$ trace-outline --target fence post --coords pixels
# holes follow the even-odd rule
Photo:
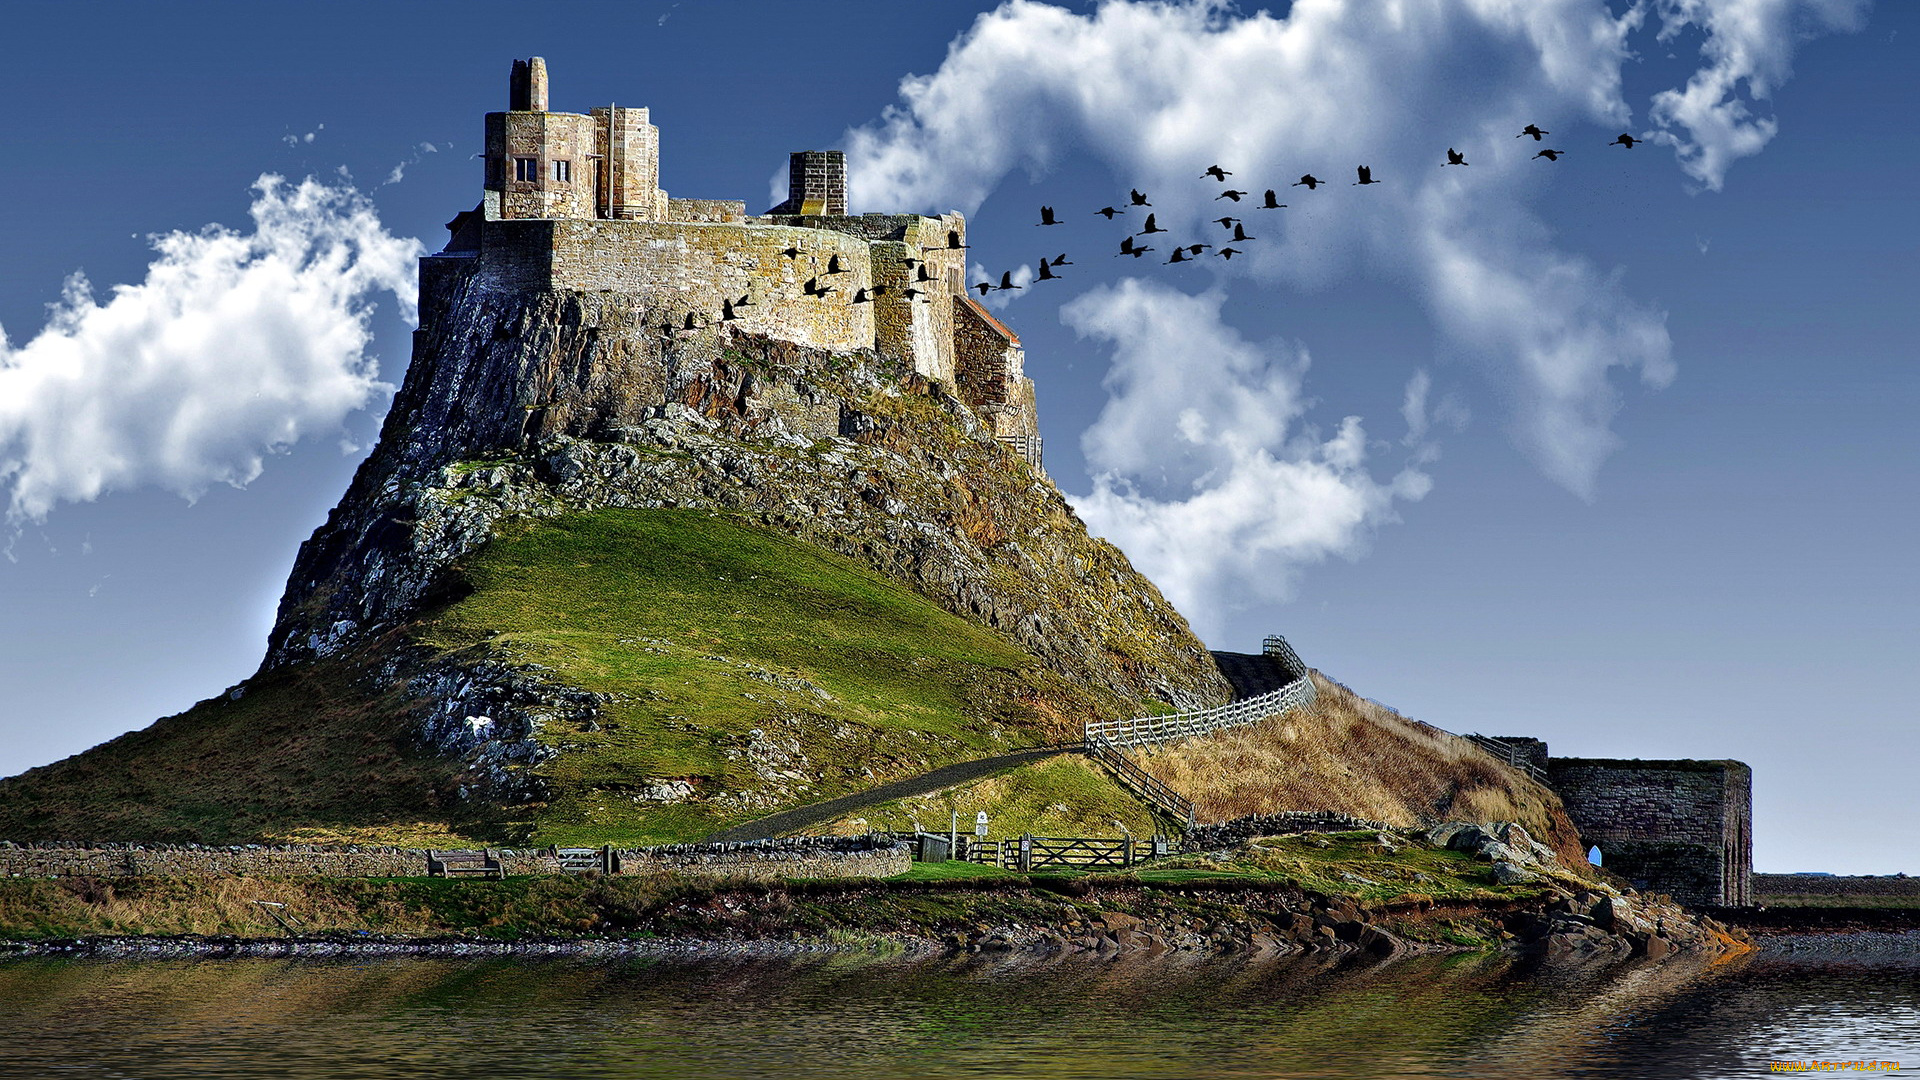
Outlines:
[[[1024,873],[1031,871],[1032,861],[1032,837],[1030,833],[1020,837],[1019,852],[1019,870]]]

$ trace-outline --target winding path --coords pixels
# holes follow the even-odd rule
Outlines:
[[[1086,742],[1023,750],[988,758],[957,763],[870,789],[783,811],[708,836],[704,842],[738,842],[772,838],[830,822],[860,808],[907,797],[927,795],[1041,759],[1067,753],[1089,753],[1126,786],[1175,819],[1193,820],[1193,804],[1125,758],[1121,748],[1193,736],[1223,727],[1241,725],[1313,700],[1313,685],[1302,662],[1282,638],[1269,636],[1261,654],[1212,653],[1215,663],[1235,689],[1235,701],[1226,706],[1167,716],[1155,716],[1087,725]]]
[[[1082,752],[1078,743],[1061,746],[1030,749],[993,757],[957,763],[874,788],[776,813],[709,836],[703,842],[735,842],[772,838],[794,831],[827,823],[862,807],[897,799],[930,794],[1031,762],[1063,754]]]

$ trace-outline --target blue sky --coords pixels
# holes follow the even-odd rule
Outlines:
[[[857,209],[966,209],[981,271],[1013,270],[1068,250],[1067,280],[1023,289],[1000,313],[1026,340],[1051,471],[1090,521],[1155,577],[1216,647],[1248,649],[1278,630],[1312,663],[1364,693],[1449,730],[1538,735],[1568,756],[1737,757],[1754,765],[1759,868],[1919,873],[1910,842],[1920,579],[1913,562],[1920,218],[1911,196],[1920,150],[1920,9],[1840,0],[1692,0],[1686,3],[1303,2],[1269,8],[988,4],[560,4],[531,27],[518,5],[337,5],[318,23],[296,7],[198,5],[199,19],[145,5],[15,6],[0,78],[15,166],[0,173],[0,492],[12,507],[0,569],[0,774],[51,761],[219,692],[254,669],[293,552],[342,492],[406,363],[409,241],[439,247],[443,223],[478,200],[480,114],[503,107],[510,60],[546,56],[557,109],[647,104],[662,131],[663,185],[676,196],[742,198],[762,210],[791,149],[848,147]],[[1110,256],[1122,232],[1090,213],[1141,186],[1175,236],[1215,242],[1215,160],[1245,189],[1280,188],[1288,211],[1246,211],[1251,257],[1186,268]],[[1535,161],[1515,122],[1540,122],[1565,160]],[[76,270],[92,283],[94,307],[61,298]],[[1623,130],[1664,139],[1628,151],[1603,145]],[[1386,183],[1355,189],[1351,167],[1370,161]],[[1309,170],[1333,183],[1316,193],[1283,185]],[[1066,226],[1035,228],[1040,203],[1059,207]],[[1473,164],[1441,170],[1449,145]]]

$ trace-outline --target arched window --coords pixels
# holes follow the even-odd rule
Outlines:
[[[1602,853],[1600,848],[1596,845],[1589,848],[1586,854],[1587,861],[1592,865],[1598,866],[1602,865]]]

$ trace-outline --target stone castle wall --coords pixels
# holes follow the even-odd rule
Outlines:
[[[131,876],[194,877],[263,876],[410,877],[426,875],[427,850],[390,847],[333,847],[302,845],[245,845],[222,847],[187,845],[15,845],[0,842],[0,876],[49,877],[110,877]],[[904,846],[866,844],[863,837],[771,842],[750,845],[694,844],[619,851],[621,875],[665,873],[760,880],[787,878],[884,877],[906,872],[911,860]],[[510,876],[562,874],[561,862],[547,850],[492,849]]]

